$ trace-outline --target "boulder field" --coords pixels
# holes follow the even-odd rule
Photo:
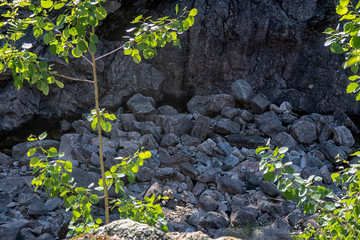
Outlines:
[[[357,149],[353,135],[359,132],[356,126],[342,110],[338,109],[331,116],[314,113],[302,116],[295,114],[289,102],[284,102],[279,105],[273,104],[264,94],[256,94],[249,84],[244,80],[239,79],[231,84],[231,94],[218,94],[195,96],[186,103],[188,111],[180,112],[170,105],[156,106],[154,98],[137,93],[126,101],[128,111],[121,108],[116,112],[118,119],[112,123],[112,132],[105,133],[103,138],[105,162],[107,169],[116,162],[115,157],[131,155],[141,147],[152,152],[152,157],[146,161],[137,174],[135,183],[125,184],[126,194],[134,196],[139,199],[154,194],[170,197],[161,202],[171,232],[166,235],[128,220],[115,221],[119,218],[115,211],[111,213],[112,224],[97,230],[98,234],[115,231],[105,230],[111,227],[118,229],[109,239],[147,239],[136,238],[137,234],[121,230],[121,226],[138,226],[130,229],[149,231],[158,235],[158,239],[210,239],[214,238],[229,239],[290,239],[290,232],[300,230],[308,223],[314,223],[314,216],[304,215],[294,202],[285,200],[280,194],[275,184],[264,181],[262,173],[259,169],[259,156],[255,156],[255,149],[270,140],[271,146],[285,146],[289,148],[284,160],[292,162],[292,167],[305,178],[313,174],[321,176],[324,184],[337,192],[342,191],[332,184],[330,173],[335,170],[338,163],[334,160],[338,154],[351,162],[358,162],[358,157],[347,157]],[[34,142],[25,142],[13,146],[11,157],[0,152],[0,234],[8,239],[64,239],[71,214],[66,212],[61,199],[51,198],[45,193],[41,191],[34,193],[31,184],[32,174],[29,168],[29,159],[26,155],[27,150],[33,146]],[[64,158],[73,162],[73,176],[80,186],[86,186],[100,178],[98,147],[98,138],[87,120],[61,123],[63,134],[60,141],[50,140],[41,140],[41,145],[45,148],[55,147],[65,154]],[[95,206],[95,215],[103,218],[101,206]]]

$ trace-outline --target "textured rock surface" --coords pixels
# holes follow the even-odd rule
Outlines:
[[[354,102],[353,96],[346,94],[345,71],[341,70],[342,57],[331,53],[328,47],[323,46],[326,36],[321,33],[328,27],[336,25],[335,2],[330,0],[284,1],[269,0],[265,1],[244,0],[240,2],[232,0],[209,1],[203,0],[188,0],[180,3],[180,10],[185,6],[198,8],[195,24],[182,38],[182,49],[172,48],[161,49],[155,61],[145,61],[140,64],[133,63],[131,59],[120,51],[110,57],[98,61],[101,103],[103,107],[117,108],[136,92],[152,97],[157,101],[164,99],[180,102],[196,95],[205,95],[231,92],[231,84],[241,78],[254,88],[255,92],[265,94],[270,101],[279,105],[285,100],[291,103],[295,111],[318,112],[331,112],[338,106],[348,113],[355,114],[359,113],[359,104]],[[94,98],[91,84],[66,81],[64,89],[52,88],[48,96],[42,96],[38,91],[26,86],[20,91],[15,90],[9,77],[5,77],[0,86],[0,131],[11,130],[30,120],[37,114],[45,118],[67,116],[92,107]],[[130,28],[129,22],[139,14],[156,15],[173,15],[175,2],[169,0],[161,1],[148,0],[128,1],[113,1],[107,3],[110,14],[98,31],[103,41],[97,46],[99,55],[114,49],[126,34],[125,29]],[[74,77],[85,78],[91,75],[89,65],[82,59],[72,60],[68,67],[49,54],[45,54],[46,57],[57,63],[57,71]]]
[[[246,239],[289,239],[291,230],[300,229],[307,217],[296,206],[295,202],[284,200],[277,189],[276,184],[264,181],[262,173],[259,169],[259,157],[255,153],[255,149],[260,145],[264,146],[269,138],[270,147],[285,146],[290,148],[283,160],[292,162],[293,169],[304,178],[314,175],[322,177],[322,183],[337,188],[332,182],[331,175],[341,163],[335,161],[337,155],[352,162],[359,161],[357,157],[347,156],[355,150],[353,132],[358,132],[355,126],[344,112],[335,111],[333,115],[322,115],[317,113],[301,116],[292,113],[292,104],[287,102],[278,105],[267,102],[263,105],[257,100],[258,105],[266,106],[267,111],[258,116],[259,108],[255,108],[251,99],[247,109],[231,103],[237,93],[232,95],[209,95],[192,98],[187,105],[193,104],[195,99],[206,99],[206,103],[200,101],[199,109],[203,115],[196,111],[192,113],[179,111],[168,105],[157,108],[150,96],[138,94],[127,102],[132,113],[120,114],[118,120],[112,124],[112,131],[103,135],[105,163],[106,170],[117,163],[114,157],[132,155],[141,145],[152,152],[152,157],[145,161],[136,174],[137,181],[124,185],[125,193],[141,200],[146,196],[166,196],[170,198],[160,200],[171,234],[166,235],[147,226],[137,225],[131,221],[115,222],[103,228],[108,235],[102,235],[106,239],[211,239],[231,235]],[[8,152],[12,157],[0,153],[0,232],[10,239],[64,239],[66,228],[72,214],[65,211],[62,200],[58,198],[52,199],[44,192],[33,193],[31,184],[32,170],[29,166],[29,159],[25,155],[27,148],[34,147],[35,142],[16,144]],[[73,170],[70,175],[74,177],[77,186],[86,187],[100,178],[98,149],[99,141],[86,120],[77,120],[69,124],[68,132],[64,132],[59,141],[49,140],[42,140],[43,148],[57,147],[66,154],[64,158],[73,162]],[[94,206],[95,217],[104,217],[100,205]],[[117,220],[119,216],[112,211],[111,220]],[[113,191],[109,194],[113,198],[120,197]],[[229,105],[223,99],[232,99]]]

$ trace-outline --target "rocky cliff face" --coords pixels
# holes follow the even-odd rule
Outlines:
[[[280,0],[223,0],[219,1],[207,0],[187,0],[180,2],[180,9],[185,6],[198,8],[198,13],[195,25],[182,38],[182,49],[171,47],[159,50],[159,56],[153,61],[145,61],[138,65],[120,52],[98,62],[98,68],[101,84],[102,106],[115,109],[122,105],[129,97],[138,92],[152,97],[157,101],[165,101],[171,105],[175,104],[179,107],[194,95],[229,93],[232,82],[239,79],[244,79],[254,88],[255,92],[265,94],[271,102],[279,104],[285,101],[291,102],[295,111],[329,113],[339,106],[349,114],[359,114],[359,104],[354,101],[354,97],[346,94],[346,72],[341,69],[342,56],[332,54],[328,48],[323,46],[325,38],[321,31],[337,23],[334,0],[304,0],[300,1]],[[1,77],[0,91],[6,93],[1,102],[0,131],[13,129],[19,126],[37,114],[46,118],[70,115],[81,110],[87,110],[93,106],[92,86],[84,83],[67,83],[64,90],[54,88],[48,97],[41,96],[37,91],[31,88],[18,92],[10,90],[12,83],[11,78]],[[170,15],[174,13],[175,1],[165,0],[161,1],[145,0],[129,1],[120,0],[107,2],[107,7],[110,13],[107,19],[98,30],[102,38],[99,54],[115,48],[134,17],[140,14],[156,16]],[[88,67],[85,62],[74,60],[68,67],[56,59],[59,71],[76,77],[91,78],[91,73],[86,71]],[[39,51],[50,58],[44,49]],[[10,106],[15,102],[17,111]],[[30,101],[23,100],[30,97]]]

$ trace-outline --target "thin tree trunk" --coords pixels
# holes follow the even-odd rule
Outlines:
[[[90,51],[92,62],[93,75],[95,96],[95,106],[97,118],[97,126],[99,142],[99,154],[100,158],[101,176],[103,180],[104,195],[105,207],[105,223],[108,224],[109,222],[109,208],[108,195],[108,191],[105,176],[104,162],[103,153],[102,132],[100,122],[100,116],[99,99],[97,74],[96,70],[96,66],[95,53],[94,53]]]

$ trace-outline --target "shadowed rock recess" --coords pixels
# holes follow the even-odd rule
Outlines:
[[[121,114],[114,123],[110,133],[106,133],[103,140],[104,144],[105,165],[109,168],[114,162],[114,157],[132,155],[141,145],[152,152],[152,158],[146,161],[137,174],[137,182],[125,186],[126,193],[139,199],[154,194],[170,197],[161,202],[167,220],[170,233],[165,234],[153,228],[127,220],[116,221],[119,217],[115,210],[110,217],[114,222],[81,239],[239,239],[267,240],[291,239],[290,232],[300,230],[309,223],[313,222],[315,216],[304,215],[294,201],[287,201],[282,197],[274,184],[263,180],[263,175],[259,168],[259,157],[255,155],[255,148],[260,145],[264,145],[270,137],[272,146],[285,146],[289,148],[284,160],[293,162],[292,167],[305,178],[314,174],[322,177],[323,184],[337,192],[342,191],[332,184],[330,174],[338,164],[335,160],[337,153],[352,163],[360,160],[356,157],[348,157],[349,153],[355,151],[353,134],[359,131],[343,111],[338,110],[332,115],[314,113],[302,116],[293,113],[290,102],[283,102],[279,106],[271,102],[263,94],[257,94],[245,80],[236,80],[231,87],[231,94],[219,94],[192,97],[187,103],[188,112],[178,113],[174,107],[167,105],[157,106],[152,97],[139,94],[133,95],[126,103],[131,112]],[[71,214],[65,211],[62,201],[57,198],[51,199],[43,192],[33,193],[30,184],[32,178],[26,151],[34,142],[16,144],[12,149],[12,157],[0,153],[0,233],[8,239],[63,239]],[[74,168],[72,174],[80,186],[86,186],[100,178],[98,147],[98,139],[87,120],[78,120],[64,125],[71,126],[71,132],[65,133],[59,141],[43,140],[41,144],[45,147],[58,147],[60,151],[65,153],[65,159],[72,161]],[[97,217],[104,218],[103,211],[99,206],[95,206],[94,213]]]
[[[133,63],[132,59],[120,52],[97,62],[101,88],[101,106],[115,110],[137,92],[154,98],[156,102],[168,100],[177,103],[177,108],[184,107],[180,102],[197,95],[228,94],[232,83],[240,78],[246,80],[257,93],[264,93],[255,100],[264,105],[264,95],[270,101],[279,105],[285,101],[290,102],[296,112],[313,113],[331,113],[339,106],[348,114],[355,115],[359,113],[359,104],[354,101],[354,96],[346,94],[346,71],[341,69],[342,56],[332,54],[328,47],[323,47],[326,37],[322,32],[327,28],[336,24],[335,2],[331,0],[282,1],[274,0],[261,1],[257,0],[195,0],[175,1],[165,0],[161,1],[149,0],[110,0],[105,5],[110,15],[97,30],[102,40],[97,46],[99,55],[114,49],[119,45],[128,28],[133,27],[129,23],[138,15],[158,17],[166,15],[173,16],[175,4],[179,2],[181,10],[185,6],[198,8],[195,24],[187,33],[181,36],[182,48],[170,47],[160,50],[155,60],[145,61],[138,65]],[[15,91],[10,75],[0,77],[0,132],[14,130],[37,115],[44,118],[63,117],[93,108],[93,92],[91,84],[70,82],[66,81],[65,89],[52,88],[48,97],[41,95],[36,89],[25,86],[21,91]],[[74,77],[86,79],[91,77],[90,68],[84,60],[72,59],[69,66],[51,56],[44,47],[34,40],[33,43],[40,54],[56,63],[58,72]],[[31,42],[31,34],[25,38]]]

